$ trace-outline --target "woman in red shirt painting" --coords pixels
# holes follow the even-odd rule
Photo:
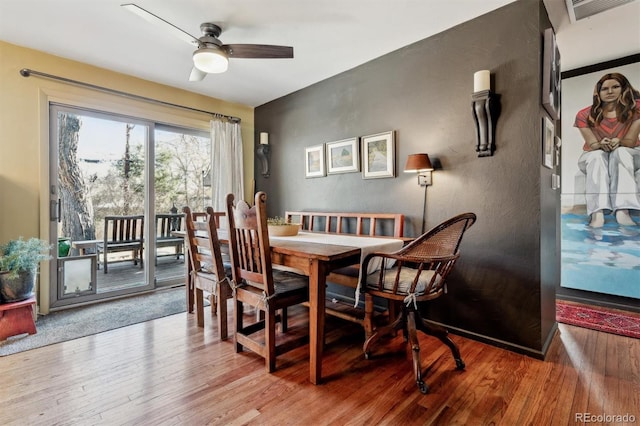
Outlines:
[[[635,173],[640,171],[640,141],[638,137],[640,133],[640,93],[633,88],[625,76],[619,73],[607,73],[596,84],[593,96],[593,105],[579,111],[576,116],[574,126],[578,128],[584,139],[583,153],[578,160],[578,166],[586,175],[586,190],[587,212],[591,217],[590,226],[597,228],[604,226],[604,215],[606,211],[614,211],[617,222],[621,225],[630,226],[636,225],[630,215],[629,210],[640,210],[640,195],[636,184]]]

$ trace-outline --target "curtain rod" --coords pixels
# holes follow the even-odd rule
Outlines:
[[[163,101],[121,91],[92,84],[45,73],[26,68],[22,68],[19,72],[25,78],[33,75],[55,80],[96,90],[129,98],[179,108],[213,115],[215,117],[228,119],[230,121],[238,123],[241,122],[241,118],[203,110]]]

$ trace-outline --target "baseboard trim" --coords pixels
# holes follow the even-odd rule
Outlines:
[[[532,357],[537,359],[544,360],[551,340],[555,334],[555,329],[557,329],[557,322],[554,327],[554,332],[550,334],[543,350],[539,350],[523,346],[492,337],[462,329],[445,324],[430,320],[430,321],[447,329],[451,333],[497,347]]]
[[[556,299],[584,304],[625,311],[640,313],[640,306],[637,302],[638,299],[633,299],[627,302],[627,298],[620,297],[623,301],[617,302],[619,301],[606,300],[579,295],[567,294],[556,294]]]

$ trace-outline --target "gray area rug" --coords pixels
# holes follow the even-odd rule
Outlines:
[[[54,312],[47,315],[41,315],[36,322],[37,333],[33,335],[21,335],[11,337],[4,341],[0,342],[0,357],[32,349],[82,337],[186,311],[185,291],[184,287],[177,287],[137,296]]]

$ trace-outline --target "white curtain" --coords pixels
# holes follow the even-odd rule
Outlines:
[[[244,199],[243,164],[243,156],[242,141],[240,123],[230,121],[226,118],[214,118],[211,122],[212,162],[212,174],[211,172],[213,192],[212,205],[215,211],[226,211],[226,194],[233,193],[236,199]]]

